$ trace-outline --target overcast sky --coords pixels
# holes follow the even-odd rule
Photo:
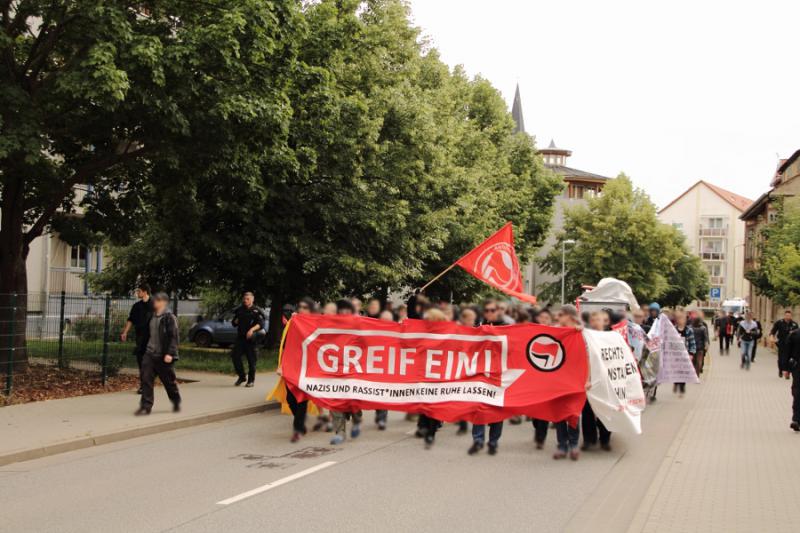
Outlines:
[[[482,75],[503,93],[510,106],[517,81],[520,85],[526,129],[542,147],[555,138],[557,145],[574,151],[568,165],[612,177],[624,170],[661,207],[701,178],[753,199],[766,190],[779,156],[786,158],[800,147],[800,113],[796,104],[800,95],[800,1],[676,0],[665,2],[606,0],[411,0],[413,18],[449,65],[462,64],[470,75]]]

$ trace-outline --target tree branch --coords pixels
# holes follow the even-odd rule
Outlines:
[[[133,143],[129,141],[126,146],[124,152],[117,154],[107,154],[89,161],[77,170],[69,179],[65,180],[62,186],[52,198],[39,217],[25,234],[25,244],[29,245],[33,240],[40,236],[66,197],[76,185],[87,182],[99,173],[120,163],[141,157],[148,150],[145,146],[132,151],[128,151]]]

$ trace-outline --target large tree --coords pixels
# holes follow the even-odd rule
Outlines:
[[[747,273],[747,277],[756,288],[758,292],[771,298],[780,305],[793,306],[800,305],[800,206],[795,198],[787,197],[778,203],[778,216],[775,222],[766,226],[759,241],[760,251],[759,264],[755,269]]]
[[[560,181],[544,168],[529,136],[513,134],[513,123],[501,95],[484,79],[469,80],[460,68],[450,71],[434,51],[420,44],[418,30],[409,23],[407,6],[398,0],[361,2],[328,0],[307,5],[303,13],[309,29],[299,44],[298,64],[290,90],[292,117],[288,128],[289,148],[282,159],[263,164],[260,179],[245,182],[232,196],[216,177],[203,173],[190,183],[163,183],[167,191],[184,200],[178,211],[170,215],[171,195],[155,188],[147,197],[161,216],[152,217],[132,246],[114,250],[116,260],[103,279],[107,287],[118,287],[139,273],[155,278],[180,272],[180,287],[186,291],[213,284],[235,290],[254,288],[276,307],[306,294],[319,298],[350,294],[374,294],[423,282],[510,219],[515,222],[521,251],[530,252],[546,235],[555,194],[560,191]],[[435,289],[446,294],[453,287],[472,293],[478,286],[457,275]],[[192,219],[191,239],[181,221]]]
[[[294,34],[302,21],[293,2],[258,0],[151,1],[93,0],[0,0],[0,212],[0,293],[26,293],[26,258],[32,241],[50,229],[55,216],[76,211],[76,186],[91,191],[83,203],[83,210],[99,209],[101,217],[113,218],[120,209],[135,209],[138,197],[150,186],[178,180],[195,172],[213,172],[225,166],[229,190],[259,174],[261,167],[285,153],[290,112],[285,88],[295,63]],[[17,315],[24,318],[24,304]],[[130,235],[119,231],[118,239]]]
[[[573,239],[574,244],[569,245],[565,263],[566,271],[565,281],[567,301],[571,301],[581,293],[581,284],[595,285],[603,277],[615,277],[628,283],[640,301],[650,301],[665,297],[674,305],[686,304],[706,293],[708,274],[699,260],[692,259],[682,234],[658,220],[655,206],[644,191],[635,187],[627,176],[623,174],[605,184],[602,195],[589,199],[585,205],[579,205],[565,211],[564,229],[558,237],[556,244],[544,261],[545,270],[560,276],[562,267],[562,242]],[[561,280],[547,286],[543,292],[543,298],[552,301],[560,300]],[[685,282],[685,287],[676,287]]]

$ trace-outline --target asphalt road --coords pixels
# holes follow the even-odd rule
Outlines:
[[[498,456],[467,456],[470,436],[457,436],[455,425],[443,427],[432,450],[425,450],[422,441],[412,436],[414,424],[393,413],[387,431],[378,431],[372,423],[372,413],[366,413],[363,435],[335,448],[328,444],[330,433],[311,433],[298,444],[289,444],[290,418],[273,412],[91,448],[0,468],[0,532],[139,532],[302,531],[306,532],[371,531],[625,531],[694,400],[692,389],[683,400],[666,394],[646,412],[644,436],[613,436],[613,451],[584,453],[578,462],[552,460],[556,433],[551,430],[545,450],[535,451],[530,422],[517,427],[506,424]]]

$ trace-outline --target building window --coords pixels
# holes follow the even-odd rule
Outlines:
[[[72,246],[70,254],[70,267],[78,269],[85,269],[87,265],[88,257],[88,251],[86,247],[82,246]]]
[[[710,228],[717,229],[721,229],[723,226],[723,218],[719,217],[711,217],[707,219],[707,226]]]
[[[672,222],[672,227],[678,230],[682,231],[683,229],[683,223],[678,222],[674,222],[673,224]]]
[[[773,223],[777,221],[777,212],[775,211],[770,211],[768,214],[768,221],[769,223]]]

